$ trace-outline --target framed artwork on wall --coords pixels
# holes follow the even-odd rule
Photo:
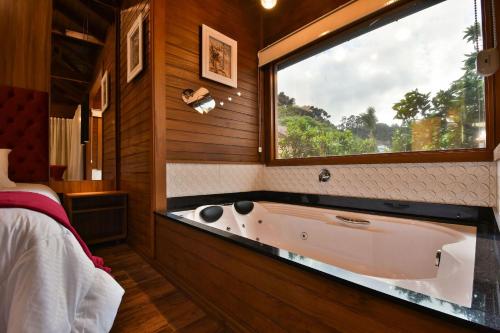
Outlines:
[[[143,19],[142,14],[139,14],[137,18],[132,25],[127,34],[127,83],[131,81],[142,71],[143,67],[143,32],[142,25]]]
[[[201,55],[202,73],[202,77],[230,86],[236,88],[237,86],[237,42],[234,40],[211,28],[205,25],[202,25],[202,50]]]
[[[101,82],[101,112],[105,112],[109,105],[109,80],[108,71],[105,71],[102,77]]]

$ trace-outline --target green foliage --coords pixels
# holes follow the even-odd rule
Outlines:
[[[278,130],[278,144],[281,158],[302,158],[314,156],[322,156],[343,155],[357,153],[367,153],[376,151],[376,142],[372,139],[363,139],[356,136],[349,130],[343,131],[338,129],[326,119],[328,115],[321,109],[307,106],[300,107],[292,103],[278,106],[278,124],[283,131]],[[287,99],[282,98],[283,101]]]
[[[374,107],[370,106],[371,107],[368,107],[366,112],[360,115],[360,118],[363,125],[369,132],[369,136],[373,139],[374,135],[376,129],[377,119],[376,114],[375,116],[376,111]]]
[[[394,152],[404,152],[411,151],[411,145],[412,141],[411,136],[411,129],[407,127],[403,127],[396,129],[393,134],[392,141],[392,147],[391,151]]]
[[[417,88],[405,94],[404,98],[399,101],[392,106],[393,110],[396,111],[395,119],[402,120],[404,124],[409,122],[415,120],[418,115],[426,116],[431,108],[429,97],[431,93],[424,94],[419,92]]]

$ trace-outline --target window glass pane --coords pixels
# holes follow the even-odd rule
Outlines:
[[[477,4],[478,25],[475,24],[474,0],[448,0],[405,17],[286,67],[279,69],[277,75],[277,158],[297,158],[374,153],[441,150],[456,149],[485,148],[486,142],[484,95],[484,80],[475,73],[475,56],[482,47],[480,0]]]

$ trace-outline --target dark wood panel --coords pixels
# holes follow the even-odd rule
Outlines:
[[[250,146],[256,148],[257,148],[258,144],[254,137],[250,138],[241,138],[238,133],[233,133],[229,131],[222,129],[219,131],[215,128],[193,125],[185,122],[176,122],[168,120],[167,123],[167,131],[170,139],[177,141],[208,143],[227,145],[246,147]],[[183,130],[177,130],[178,126],[182,126]],[[196,131],[195,135],[189,131]],[[246,133],[253,134],[248,132],[241,132]]]
[[[129,192],[128,225],[128,243],[135,249],[148,256],[153,256],[152,211],[151,203],[152,179],[152,142],[153,138],[152,131],[153,112],[152,107],[152,86],[151,65],[150,0],[127,0],[122,2],[120,20],[120,94],[122,98],[120,102],[120,133],[119,137],[120,143],[120,166],[119,189]],[[126,35],[132,25],[141,12],[143,16],[143,36],[144,40],[143,51],[144,66],[142,72],[132,81],[127,84],[126,61]]]
[[[168,161],[218,162],[257,162],[259,158],[258,149],[259,121],[257,67],[257,52],[260,47],[260,11],[252,2],[241,0],[213,0],[205,1],[202,7],[197,0],[188,0],[182,1],[166,0],[167,7],[165,20],[166,32],[165,46],[166,62],[166,143]],[[203,23],[238,41],[238,88],[233,88],[202,78],[200,74],[200,33]],[[219,105],[207,115],[199,115],[183,103],[180,96],[184,89],[196,89],[202,86],[208,88],[216,101],[224,101],[224,106]],[[232,102],[228,101],[227,97],[232,97]],[[236,95],[241,91],[241,96]]]
[[[100,81],[105,71],[108,71],[109,98],[108,109],[102,114],[103,129],[102,134],[103,138],[102,165],[102,173],[103,179],[116,180],[116,170],[117,166],[116,159],[117,154],[116,145],[116,117],[117,107],[116,98],[117,94],[116,73],[116,24],[112,24],[108,29],[103,48],[96,63],[96,72],[94,75],[94,79],[100,88]],[[100,89],[93,93],[100,94]]]
[[[227,128],[223,126],[215,126],[182,120],[178,120],[168,119],[166,127],[168,132],[168,130],[178,130],[178,128],[183,128],[184,131],[187,128],[190,130],[197,131],[197,133],[201,133],[211,135],[216,134],[225,137],[234,138],[247,139],[245,140],[255,141],[255,131],[248,131],[244,130]]]
[[[0,84],[48,92],[50,87],[50,64],[52,5],[52,1],[26,0],[21,1],[5,0],[0,0],[0,33],[1,37],[0,68]]]
[[[403,332],[470,332],[475,330],[456,321],[438,317],[391,300],[291,266],[230,242],[157,216],[157,261],[163,272],[175,282],[184,288],[201,303],[208,302],[212,306],[206,308],[223,317],[230,322],[235,321],[248,331],[259,332]]]
[[[154,222],[153,211],[165,209],[166,203],[165,183],[166,173],[165,123],[166,119],[165,112],[165,52],[164,48],[166,27],[165,23],[166,9],[164,1],[137,0],[127,0],[122,2],[121,10],[120,41],[120,110],[119,118],[120,122],[120,189],[129,191],[129,203],[128,226],[129,234],[128,241],[136,250],[149,257],[154,257]],[[130,82],[126,83],[126,36],[129,29],[136,19],[140,12],[143,16],[143,70]]]
[[[270,11],[263,10],[263,44],[266,46],[280,39],[329,12],[349,2],[351,0],[316,0],[312,1],[292,0],[278,1],[276,7]],[[286,18],[282,15],[286,12]]]
[[[200,163],[201,160],[205,163],[237,163],[248,164],[248,156],[242,155],[234,155],[219,153],[213,153],[201,152],[171,151],[168,155],[167,161],[171,163]]]
[[[127,216],[127,193],[119,191],[107,191],[105,192],[69,193],[64,195],[64,205],[70,221],[84,241],[88,244],[95,244],[124,239],[127,232],[127,224],[126,220]]]
[[[170,149],[173,152],[190,152],[203,153],[224,154],[231,155],[252,156],[257,147],[249,147],[233,146],[221,144],[202,143],[192,142],[177,141],[171,140],[172,146]]]
[[[94,254],[103,257],[107,266],[112,268],[112,275],[125,290],[124,296],[113,325],[112,332],[161,332],[200,333],[220,333],[227,332],[224,326],[216,319],[209,315],[182,292],[156,271],[125,244],[124,245],[101,248],[94,250]]]
[[[74,116],[76,109],[74,105],[70,104],[51,103],[50,108],[50,117],[72,119]]]

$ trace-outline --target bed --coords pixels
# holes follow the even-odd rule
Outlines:
[[[106,270],[105,266],[100,264],[86,251],[86,247],[63,221],[65,216],[57,195],[46,184],[48,180],[48,102],[46,93],[17,88],[0,86],[0,332],[108,332],[111,328],[124,292],[121,287]],[[17,198],[28,200],[34,198],[30,204],[24,206],[15,200],[8,199]],[[64,215],[59,217],[44,211],[48,207]]]

